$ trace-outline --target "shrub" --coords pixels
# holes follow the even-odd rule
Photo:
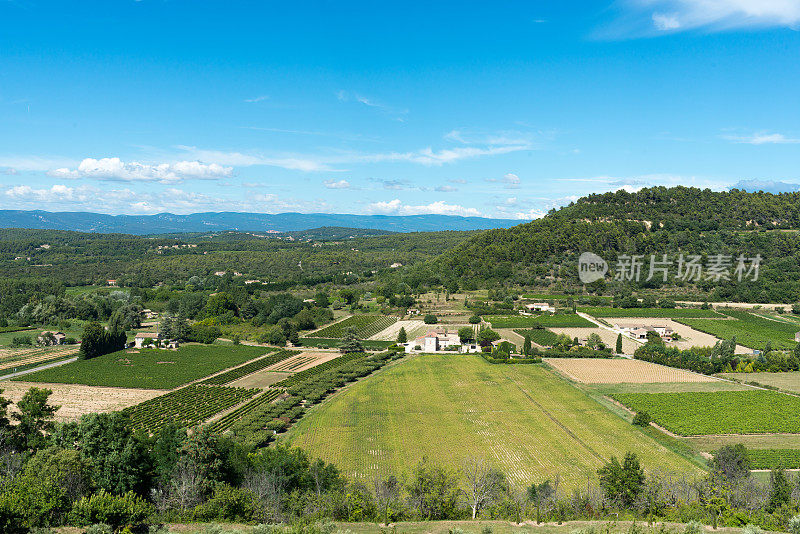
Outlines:
[[[143,499],[133,492],[128,492],[122,495],[115,495],[100,489],[100,491],[88,497],[84,497],[74,503],[71,515],[71,520],[74,524],[81,525],[104,523],[116,528],[124,524],[137,524],[143,522],[152,512],[152,507]]]
[[[748,523],[742,530],[742,534],[763,534],[763,530],[757,526]]]
[[[113,534],[114,530],[107,524],[102,523],[98,523],[90,526],[86,529],[85,534]]]
[[[30,336],[16,336],[12,338],[11,347],[32,346],[32,340]]]
[[[430,314],[426,314],[428,315],[425,315],[423,320],[425,324],[437,324],[438,322],[438,318],[436,315]]]
[[[648,427],[652,419],[650,415],[647,411],[642,410],[636,413],[633,419],[632,423],[637,426],[644,427]]]
[[[704,528],[702,524],[698,522],[693,520],[691,521],[685,526],[683,534],[700,534],[703,532]]]
[[[789,532],[792,534],[800,534],[800,515],[792,517],[789,521]]]
[[[256,507],[256,500],[252,493],[247,490],[236,488],[223,483],[216,488],[212,497],[206,502],[196,507],[194,511],[195,518],[201,520],[212,520],[247,521],[251,520]]]

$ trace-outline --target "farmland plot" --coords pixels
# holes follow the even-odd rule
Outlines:
[[[540,366],[490,365],[476,355],[419,355],[356,383],[314,408],[289,431],[282,441],[305,449],[313,456],[333,462],[347,473],[365,481],[372,480],[375,474],[401,474],[409,472],[425,455],[434,463],[460,469],[467,458],[485,458],[507,473],[514,485],[520,487],[560,475],[563,484],[570,488],[585,486],[587,477],[596,478],[596,471],[612,454],[621,457],[628,451],[638,453],[645,467],[661,468],[686,473],[699,473],[694,466],[607,410],[584,393]]]
[[[580,340],[586,340],[590,334],[594,333],[600,336],[604,344],[612,349],[616,348],[617,333],[601,328],[551,328],[550,330],[555,334],[565,334],[572,338],[576,337]],[[641,344],[633,340],[623,336],[623,354],[632,354]]]
[[[719,375],[721,376],[745,382],[753,382],[780,389],[797,393],[800,393],[800,372],[780,372],[772,373],[768,372],[752,373],[726,373]]]
[[[556,358],[545,358],[544,361],[562,373],[576,381],[584,383],[605,384],[630,383],[674,383],[719,382],[715,378],[703,375],[639,360],[623,359]]]
[[[4,381],[0,383],[0,387],[3,391],[2,395],[16,404],[31,387],[47,388],[53,392],[49,399],[49,404],[61,406],[55,415],[57,421],[73,421],[88,413],[95,412],[111,412],[135,405],[165,393],[165,391],[87,386],[83,385],[48,384]]]
[[[77,354],[79,350],[79,345],[69,345],[67,346],[39,347],[20,349],[0,349],[0,373],[5,374],[12,373],[14,369],[25,368],[29,368],[39,363],[43,364],[62,359],[68,358]]]
[[[59,383],[72,383],[101,386],[158,389],[171,389],[217,372],[246,362],[264,354],[265,348],[241,345],[184,345],[175,351],[155,349],[133,350],[125,350],[101,356],[88,360],[79,360],[75,362],[25,375],[20,381]]]
[[[720,434],[800,433],[800,397],[792,396],[777,392],[761,390],[740,391],[663,393],[624,393],[611,395],[618,401],[636,411],[646,410],[655,422],[672,432],[683,436]]]
[[[545,315],[535,316],[523,316],[519,315],[503,316],[486,316],[484,319],[492,324],[492,328],[510,328],[514,329],[521,328],[530,328],[536,325],[540,325],[546,327],[573,327],[596,328],[596,325],[590,321],[578,315],[574,314]]]
[[[411,340],[426,333],[431,328],[436,325],[427,325],[421,320],[402,320],[394,323],[383,330],[371,336],[369,339],[373,340],[392,341],[396,341],[398,335],[401,328],[405,328],[408,340]]]
[[[584,312],[594,317],[603,318],[613,318],[632,317],[643,318],[647,317],[656,318],[719,318],[723,320],[724,316],[712,310],[705,310],[694,308],[674,308],[670,309],[656,308],[623,308],[601,307],[579,307],[578,311]]]
[[[671,328],[680,335],[680,340],[674,342],[670,342],[668,346],[674,346],[682,350],[684,350],[694,347],[703,347],[714,346],[720,339],[710,334],[695,329],[681,322],[667,319],[657,318],[635,317],[621,317],[610,319],[608,322],[612,324],[638,324],[650,326],[667,326]],[[753,351],[745,346],[738,344],[734,353],[739,354],[749,354]],[[726,319],[708,319],[713,322],[724,321]]]
[[[708,333],[723,339],[730,339],[735,336],[739,344],[755,349],[763,349],[768,342],[772,343],[774,349],[791,349],[795,347],[794,335],[799,330],[797,325],[791,323],[772,320],[744,311],[724,309],[724,313],[732,318],[725,320],[701,319],[682,319],[680,322],[698,330]]]
[[[359,339],[367,339],[379,332],[385,329],[397,321],[396,317],[383,316],[377,315],[354,315],[344,320],[314,332],[308,335],[317,338],[330,338],[334,339],[344,337],[348,328],[354,328]]]

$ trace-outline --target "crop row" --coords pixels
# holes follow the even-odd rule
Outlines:
[[[235,405],[255,395],[260,389],[250,389],[221,386],[209,386],[191,385],[146,401],[123,411],[130,416],[133,427],[137,429],[143,429],[151,433],[155,432],[167,423],[174,423],[180,427],[191,427],[230,407]]]
[[[529,336],[532,342],[545,347],[553,346],[558,340],[558,335],[550,330],[546,329],[516,329],[515,332],[524,337]]]
[[[297,354],[297,351],[283,350],[248,363],[202,381],[201,384],[217,385],[221,385],[229,383],[240,378],[261,370],[271,366]]]
[[[526,316],[488,316],[484,318],[490,322],[493,328],[522,328],[538,326],[547,327],[576,327],[595,328],[597,325],[586,319],[576,314],[558,314],[554,315]]]
[[[354,315],[342,321],[333,324],[319,331],[313,333],[314,337],[325,338],[343,338],[348,328],[355,328],[356,336],[361,339],[367,338],[381,331],[395,323],[397,319],[396,317],[368,315]]]
[[[227,421],[224,425],[212,426],[212,430],[221,431],[229,430],[238,440],[255,447],[263,446],[270,442],[276,434],[281,432],[304,415],[307,408],[320,401],[333,391],[364,376],[367,376],[387,363],[403,355],[387,352],[366,358],[361,354],[345,363],[312,377],[288,390],[290,397],[278,402],[257,402],[260,396],[244,406],[255,404],[233,421]]]
[[[282,394],[284,390],[276,389],[270,389],[252,399],[219,419],[210,425],[210,430],[214,432],[223,432],[227,430],[238,420],[259,408],[270,404]]]
[[[680,322],[700,331],[710,334],[722,339],[729,339],[736,337],[737,343],[754,349],[764,349],[767,342],[771,342],[773,349],[792,349],[796,344],[794,336],[799,327],[790,323],[777,321],[758,316],[745,311],[733,310],[725,310],[725,314],[732,318],[725,320],[701,319],[682,319]]]
[[[800,450],[796,449],[748,449],[748,456],[750,460],[752,469],[776,469],[781,467],[788,469],[796,469],[800,468]]]
[[[275,384],[275,387],[283,387],[287,388],[305,381],[330,369],[336,368],[353,360],[364,358],[364,353],[349,353],[320,364],[295,374],[286,378]]]
[[[693,392],[669,393],[624,393],[612,394],[613,398],[637,412],[646,411],[656,423],[679,435],[742,434],[787,433],[800,433],[800,398],[773,391],[750,390],[744,391]]]

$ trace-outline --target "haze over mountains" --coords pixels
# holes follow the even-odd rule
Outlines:
[[[106,233],[122,233],[139,235],[190,232],[224,231],[228,230],[272,232],[298,231],[324,227],[340,227],[383,230],[397,232],[456,230],[479,230],[510,227],[526,221],[511,219],[497,219],[443,215],[424,215],[402,216],[313,213],[309,214],[295,213],[267,214],[228,212],[179,215],[164,213],[153,215],[112,215],[83,212],[59,212],[12,210],[0,210],[0,227],[9,228],[48,229]]]

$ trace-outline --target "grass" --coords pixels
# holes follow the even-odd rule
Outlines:
[[[800,372],[778,372],[772,373],[768,372],[748,373],[729,373],[721,374],[721,376],[746,383],[756,383],[762,385],[796,393],[800,393]]]
[[[724,318],[724,316],[712,310],[706,310],[690,308],[676,308],[672,309],[660,308],[623,308],[601,307],[579,307],[578,310],[594,317],[606,317],[611,318],[626,317],[657,318]]]
[[[613,455],[621,458],[628,450],[639,454],[644,466],[697,474],[697,468],[602,406],[580,390],[538,365],[514,366],[488,364],[478,355],[420,355],[403,361],[349,387],[313,409],[282,438],[282,442],[303,448],[312,456],[333,462],[347,473],[364,481],[371,480],[376,473],[401,475],[408,472],[425,456],[434,463],[460,469],[468,458],[485,458],[507,473],[514,485],[521,487],[559,475],[566,486],[572,488],[585,485],[587,477],[596,478],[596,470]]]
[[[731,310],[725,310],[724,313],[732,318],[727,320],[693,319],[684,319],[679,322],[698,330],[715,336],[722,339],[729,339],[736,337],[737,343],[754,349],[764,349],[767,342],[771,342],[774,349],[791,349],[795,348],[794,334],[800,330],[800,326],[787,322],[774,321],[745,311]]]
[[[698,392],[670,393],[632,393],[614,394],[613,398],[636,411],[647,411],[656,423],[670,431],[683,436],[721,434],[796,433],[800,433],[800,398],[776,392],[760,390],[744,391]]]
[[[264,354],[265,348],[241,345],[235,346],[207,345],[184,345],[176,351],[153,349],[142,350],[137,353],[121,351],[94,358],[90,360],[81,360],[58,367],[43,370],[20,377],[19,381],[33,382],[81,384],[99,386],[151,389],[171,389],[222,370],[244,363]]]
[[[505,316],[486,316],[484,319],[492,324],[492,328],[529,328],[535,325],[539,325],[547,327],[576,327],[595,328],[597,325],[578,315],[574,314],[558,314],[556,315],[524,316],[519,315]]]

